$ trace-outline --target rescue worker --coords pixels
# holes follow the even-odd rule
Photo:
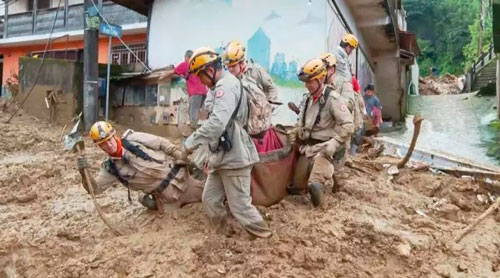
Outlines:
[[[335,73],[334,78],[331,74],[329,77],[328,84],[334,84],[337,91],[344,99],[349,109],[353,115],[354,132],[357,132],[363,126],[363,113],[364,105],[361,105],[363,97],[355,93],[352,82],[353,75],[351,70],[351,66],[349,60],[349,56],[358,46],[358,40],[353,34],[345,34],[335,52],[333,53],[336,59],[336,65],[333,71]],[[330,64],[332,54],[327,53],[319,57],[326,61],[329,69],[329,74],[333,68]]]
[[[334,170],[342,165],[346,149],[345,146],[353,132],[353,123],[352,116],[341,97],[332,86],[326,86],[327,70],[324,61],[316,58],[305,63],[300,70],[298,77],[305,85],[309,94],[300,113],[297,131],[300,155],[297,162],[294,176],[292,190],[308,189],[313,205],[318,207],[321,203],[324,187],[333,184]]]
[[[360,142],[355,139],[360,137],[362,132],[364,120],[365,108],[363,97],[352,89],[352,82],[353,78],[351,76],[350,82],[346,82],[347,78],[343,77],[337,78],[336,70],[337,68],[337,60],[333,54],[329,53],[325,53],[319,57],[325,62],[327,69],[327,77],[325,82],[330,86],[332,86],[336,89],[338,89],[346,105],[353,116],[354,129],[355,133],[349,145],[347,146],[350,150],[352,155],[354,154]],[[334,181],[339,182],[339,188],[342,182],[337,178]]]
[[[272,125],[272,120],[273,104],[278,104],[277,90],[273,83],[271,76],[260,66],[250,61],[245,61],[245,48],[240,41],[232,40],[225,48],[223,55],[223,61],[229,72],[239,79],[243,81],[244,88],[247,92],[249,97],[250,113],[250,117],[248,125],[248,130],[250,135],[255,138],[262,138],[264,134]]]
[[[250,193],[252,165],[259,161],[258,153],[245,127],[248,120],[248,106],[246,94],[240,85],[241,81],[230,74],[223,75],[222,62],[220,56],[210,48],[202,47],[195,51],[190,61],[190,72],[200,77],[202,83],[212,90],[214,98],[210,105],[209,117],[193,134],[184,141],[183,146],[186,154],[190,153],[202,145],[208,145],[209,152],[207,160],[208,174],[202,198],[202,202],[211,221],[219,231],[225,226],[226,210],[223,199],[226,199],[231,212],[247,232],[258,237],[270,237],[272,233],[268,225],[253,204]]]
[[[184,204],[201,201],[203,187],[202,182],[194,179],[190,176],[187,169],[183,166],[181,149],[166,139],[151,134],[127,130],[121,138],[116,135],[116,131],[110,123],[103,121],[98,121],[91,126],[90,137],[109,157],[103,162],[96,178],[88,177],[91,183],[87,184],[84,168],[89,167],[85,157],[78,158],[78,167],[82,176],[82,183],[88,193],[91,185],[95,194],[100,194],[116,182],[122,183],[129,191],[129,202],[130,200],[130,190],[141,191],[146,194],[139,200],[146,208],[163,211],[163,205],[167,204],[171,207],[180,207]]]

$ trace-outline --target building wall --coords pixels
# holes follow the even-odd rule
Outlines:
[[[8,48],[0,48],[0,52],[4,57],[2,86],[6,81],[13,73],[18,74],[19,70],[19,59],[35,51],[43,51],[45,48],[45,44],[41,44],[37,45],[21,46],[16,46]],[[51,50],[78,49],[83,49],[84,45],[83,40],[73,41],[68,42],[68,45],[63,39],[54,43],[50,49]],[[104,64],[108,62],[108,38],[100,38],[98,48],[99,54],[98,62]],[[127,43],[131,43],[146,42],[146,34],[139,34],[137,35],[128,35],[123,37],[123,40]],[[119,45],[121,44],[118,39],[113,39],[112,45]]]
[[[19,1],[13,2],[9,5],[8,6],[8,13],[11,14],[23,13],[27,11],[27,0],[17,0]]]
[[[77,96],[81,96],[83,88],[81,85],[83,82],[83,68],[82,63],[78,62],[58,59],[46,59],[45,64],[39,75],[38,81],[30,95],[26,100],[24,107],[29,107],[29,113],[41,119],[50,120],[51,109],[47,108],[46,99],[49,90],[61,90],[60,94],[56,94],[57,103],[48,106],[54,106],[54,121],[60,124],[68,124],[74,116],[78,106]],[[19,99],[25,99],[31,88],[41,63],[40,59],[24,57],[20,59],[21,69],[20,74]]]
[[[334,7],[326,0],[307,1],[303,0],[277,0],[273,1],[261,0],[248,1],[242,0],[217,0],[213,1],[199,0],[181,0],[177,1],[154,1],[150,23],[148,51],[149,67],[160,68],[180,62],[186,49],[195,49],[202,46],[209,46],[220,52],[229,41],[236,39],[241,41],[247,46],[247,56],[260,63],[272,76],[279,91],[279,100],[284,104],[276,110],[273,116],[273,122],[288,125],[295,124],[297,117],[285,104],[292,101],[298,104],[306,91],[303,84],[296,77],[297,71],[303,63],[327,51],[332,51],[339,43],[341,38],[347,31],[339,16],[333,11]],[[362,79],[365,83],[371,81],[371,70],[366,70],[369,64],[363,64]],[[353,70],[356,70],[356,59],[363,63],[367,60],[352,55]],[[204,16],[211,13],[211,17]]]

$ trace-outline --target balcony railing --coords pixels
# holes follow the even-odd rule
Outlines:
[[[8,15],[6,25],[5,23],[0,26],[1,31],[6,32],[6,36],[2,36],[8,38],[39,34],[46,34],[50,32],[55,16],[57,12],[57,8],[51,8],[49,9],[37,10],[35,17],[34,12],[30,12]],[[59,8],[59,10],[54,28],[54,32],[81,30],[84,28],[84,4],[67,6],[67,13],[64,7]],[[104,3],[102,13],[105,18],[111,23],[119,25],[147,22],[147,17],[139,14],[134,11],[113,3]],[[5,31],[3,26],[7,26]]]

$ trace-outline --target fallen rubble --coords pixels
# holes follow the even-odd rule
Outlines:
[[[431,75],[424,77],[419,77],[419,95],[437,95],[454,94],[458,94],[462,92],[464,85],[465,80],[463,77],[459,77],[450,74],[446,74],[441,77],[438,77]]]

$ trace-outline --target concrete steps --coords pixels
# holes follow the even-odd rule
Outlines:
[[[479,73],[475,76],[473,87],[472,85],[473,91],[481,90],[480,89],[487,86],[488,84],[497,82],[496,81],[496,59],[492,59],[486,66],[481,69]]]

